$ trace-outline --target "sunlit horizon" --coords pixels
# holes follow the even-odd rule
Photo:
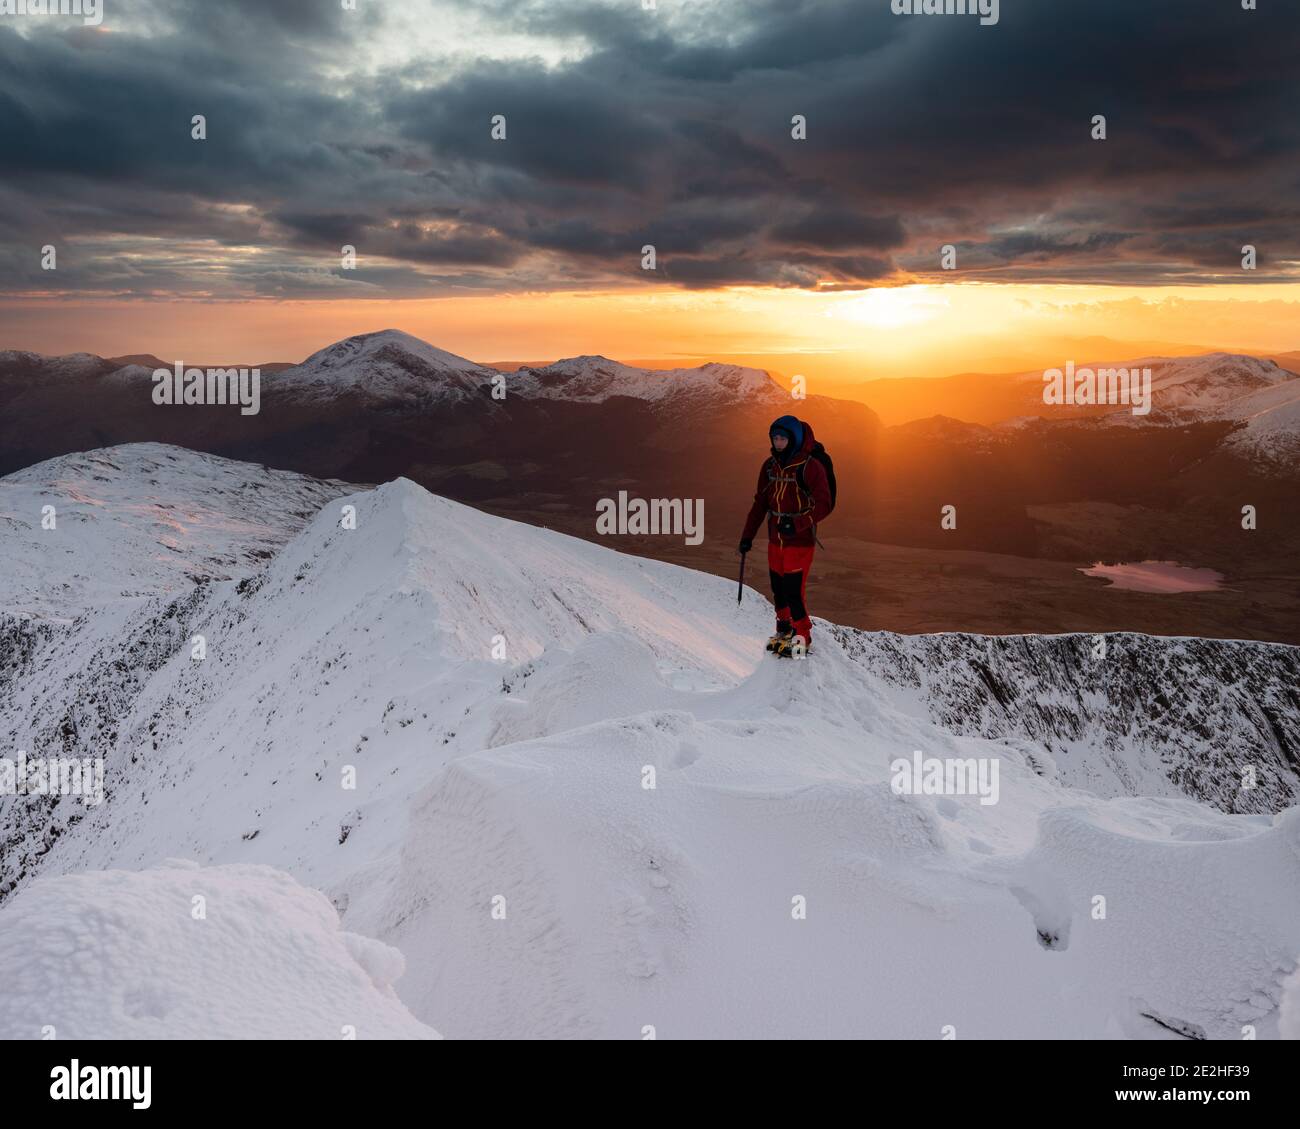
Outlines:
[[[934,377],[963,372],[1025,370],[1052,362],[1121,359],[1117,356],[1058,356],[1094,340],[1102,352],[1175,355],[1212,350],[1283,354],[1300,348],[1300,290],[1287,284],[1154,288],[964,283],[944,285],[919,284],[835,293],[750,287],[703,291],[633,290],[614,292],[514,294],[392,301],[207,302],[166,300],[92,301],[25,299],[0,310],[0,345],[52,355],[84,351],[105,356],[151,354],[164,359],[295,363],[342,338],[393,327],[480,363],[545,362],[577,355],[599,354],[626,361],[695,364],[711,359],[778,358],[766,366],[790,375],[797,365],[834,383],[902,376]]]

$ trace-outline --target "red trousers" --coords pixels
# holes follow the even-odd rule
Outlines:
[[[813,545],[782,545],[773,539],[768,546],[768,564],[779,631],[788,623],[797,635],[803,637],[806,642],[811,642],[811,623],[806,606],[806,584],[815,549]]]

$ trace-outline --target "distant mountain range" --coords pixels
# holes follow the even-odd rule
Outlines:
[[[1040,369],[1005,373],[973,372],[932,379],[906,378],[867,381],[844,387],[841,394],[849,394],[871,405],[889,426],[931,416],[931,405],[941,405],[942,414],[971,423],[992,425],[1022,416],[1047,416],[1056,419],[1113,413],[1110,407],[1059,406],[1048,409],[1043,402],[1043,373]],[[1159,413],[1191,408],[1206,416],[1231,407],[1233,401],[1266,388],[1281,387],[1296,380],[1300,362],[1283,354],[1274,359],[1217,351],[1193,356],[1143,356],[1121,361],[1078,360],[1075,368],[1099,369],[1149,367],[1153,370],[1154,409]],[[1243,403],[1236,412],[1225,411],[1221,418],[1248,418],[1250,405]],[[1300,385],[1293,383],[1286,398],[1300,398]],[[1062,358],[1056,367],[1064,367],[1067,358]]]
[[[1274,463],[1283,471],[1300,457],[1300,377],[1272,361],[1247,356],[1221,353],[1185,358],[1141,358],[1119,366],[1107,364],[1078,365],[1095,371],[1151,369],[1151,408],[1148,414],[1136,415],[1129,406],[1044,406],[1042,372],[1000,377],[982,376],[1007,410],[1016,413],[989,426],[951,418],[951,412],[898,426],[909,434],[943,441],[984,445],[1014,441],[1011,433],[1031,427],[1073,428],[1088,420],[1094,427],[1182,427],[1208,422],[1236,424],[1224,437],[1224,447],[1244,458],[1254,458]]]
[[[263,375],[261,412],[247,417],[230,407],[164,407],[152,403],[153,369],[134,360],[126,365],[85,354],[50,359],[29,353],[0,353],[0,471],[10,471],[64,453],[124,442],[158,440],[326,477],[373,483],[403,474],[463,500],[529,506],[583,499],[582,510],[592,514],[597,499],[622,487],[642,488],[656,496],[745,496],[767,449],[767,425],[786,411],[809,417],[851,477],[863,475],[878,421],[862,403],[817,397],[796,401],[764,372],[728,364],[669,371],[639,369],[600,357],[579,357],[508,374],[443,351],[396,330],[340,340],[291,368]]]
[[[1126,365],[1153,368],[1153,410],[1137,417],[1126,407],[1072,408],[1044,406],[1041,372],[924,380],[933,413],[890,428],[864,402],[821,396],[796,399],[764,370],[726,363],[657,371],[589,355],[507,372],[454,355],[394,329],[337,341],[295,366],[263,371],[261,413],[250,417],[229,406],[158,406],[151,399],[156,358],[0,352],[0,474],[67,453],[153,440],[323,478],[366,484],[405,476],[450,498],[592,538],[596,503],[623,490],[647,498],[704,498],[707,567],[727,572],[774,417],[789,412],[809,420],[835,459],[841,500],[826,533],[862,542],[1072,562],[1169,560],[1218,569],[1243,600],[1241,634],[1300,639],[1300,608],[1291,592],[1300,545],[1295,499],[1300,480],[1300,378],[1274,361],[1232,354],[1140,359]],[[677,561],[681,547],[649,536],[624,548]],[[1257,530],[1242,530],[1242,508],[1249,504],[1260,514]],[[870,569],[870,560],[839,558],[849,574]],[[956,528],[939,523],[945,506],[956,508]],[[854,623],[854,610],[839,608],[839,618]],[[1193,615],[1186,632],[1202,631]]]

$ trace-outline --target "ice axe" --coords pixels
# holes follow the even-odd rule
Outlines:
[[[738,588],[737,602],[739,606],[742,601],[744,582],[745,568],[747,553],[742,551],[741,555]]]

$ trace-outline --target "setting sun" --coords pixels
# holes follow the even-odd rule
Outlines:
[[[845,299],[826,313],[827,318],[842,318],[876,328],[893,329],[915,326],[929,322],[940,316],[949,306],[949,300],[938,288],[926,285],[916,285],[890,288],[878,288]]]

